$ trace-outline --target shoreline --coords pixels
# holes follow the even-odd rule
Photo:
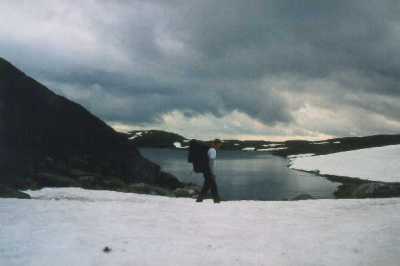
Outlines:
[[[400,197],[400,183],[391,183],[380,181],[372,181],[353,177],[324,174],[320,174],[319,171],[312,171],[290,168],[290,159],[287,157],[272,154],[270,155],[285,158],[287,162],[286,167],[292,170],[306,173],[324,178],[335,183],[339,183],[333,194],[333,199],[345,199],[372,198]],[[199,187],[190,183],[181,182],[183,186],[177,189],[170,189],[152,184],[139,183],[132,183],[121,186],[77,186],[88,189],[102,189],[119,192],[130,192],[142,194],[157,195],[162,195],[170,197],[182,197],[193,198],[198,193]],[[0,186],[0,197],[7,197],[28,198],[23,191],[25,189],[40,189],[44,187],[42,186],[26,187],[22,189],[14,188],[7,186]],[[65,187],[72,186],[70,184]],[[53,187],[51,186],[44,186],[45,187]]]
[[[337,189],[334,193],[334,199],[348,199],[371,198],[381,198],[400,197],[400,183],[391,183],[379,181],[375,181],[367,180],[362,179],[353,177],[332,175],[326,174],[321,174],[316,171],[310,171],[290,168],[288,163],[287,167],[295,171],[305,172],[314,175],[322,177],[332,182],[340,183]]]

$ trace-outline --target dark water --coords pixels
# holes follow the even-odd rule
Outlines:
[[[221,196],[225,200],[279,200],[291,198],[301,194],[309,194],[316,198],[334,198],[333,193],[339,184],[331,182],[321,177],[298,171],[292,170],[288,168],[286,159],[261,152],[225,151],[218,151],[216,169],[218,186]],[[192,165],[187,162],[187,150],[151,149],[139,149],[145,157],[161,165],[162,169],[173,174],[182,181],[186,182],[190,182],[201,185],[203,182],[203,175],[192,172]]]

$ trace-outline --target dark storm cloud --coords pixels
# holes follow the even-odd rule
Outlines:
[[[0,3],[14,29],[7,26],[0,26],[0,53],[42,81],[47,82],[61,93],[83,104],[104,119],[129,123],[153,122],[163,113],[179,110],[190,116],[208,113],[221,117],[235,111],[242,112],[268,125],[284,123],[288,126],[308,126],[300,123],[296,112],[306,105],[326,110],[333,110],[339,106],[348,112],[348,123],[357,124],[354,108],[372,115],[379,115],[398,123],[400,119],[398,101],[400,97],[400,53],[398,47],[400,40],[400,5],[398,1],[313,1],[297,0],[255,1],[222,0],[214,1],[39,1],[31,5],[26,2]],[[346,135],[351,133],[345,124],[341,129],[327,127],[314,129],[320,132]],[[368,133],[368,127],[360,124],[359,128]],[[377,127],[371,127],[371,132],[375,132]]]

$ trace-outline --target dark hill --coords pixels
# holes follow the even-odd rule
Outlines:
[[[41,84],[29,77],[5,60],[0,57],[0,184],[21,187],[31,186],[32,184],[45,185],[50,176],[61,175],[63,180],[70,178],[75,180],[68,183],[80,185],[79,178],[85,175],[100,188],[109,180],[118,179],[125,183],[142,182],[153,184],[158,184],[175,188],[181,185],[179,181],[167,174],[160,171],[160,167],[142,157],[136,148],[122,134],[118,133],[80,105],[54,93]]]
[[[352,150],[382,146],[400,144],[400,134],[394,134],[392,135],[377,135],[358,137],[350,137],[336,138],[317,141],[297,140],[290,140],[281,142],[261,140],[241,140],[227,139],[223,140],[222,150],[253,151],[262,151],[285,157],[291,155],[306,153],[311,153],[319,155]],[[164,148],[187,148],[188,138],[174,133],[158,130],[137,130],[132,131],[125,135],[129,141],[139,147]],[[178,143],[182,147],[176,147],[173,143]]]
[[[179,142],[183,146],[185,145],[185,141],[189,141],[182,136],[178,134],[164,131],[160,130],[136,130],[128,132],[128,137],[131,143],[135,144],[138,147],[166,148],[175,148],[174,143]]]
[[[391,135],[377,135],[358,137],[349,137],[329,139],[327,140],[315,142],[309,141],[286,141],[285,145],[288,149],[274,151],[274,155],[286,156],[295,154],[308,153],[313,153],[317,155],[361,149],[367,148],[384,146],[391,145],[400,144],[400,135],[396,134]]]

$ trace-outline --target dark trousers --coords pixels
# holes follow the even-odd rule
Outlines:
[[[214,200],[219,200],[219,196],[216,182],[215,177],[213,174],[206,172],[204,174],[203,172],[204,178],[204,183],[200,193],[198,199],[202,200],[203,199],[206,197],[208,191],[211,189],[211,193]]]

